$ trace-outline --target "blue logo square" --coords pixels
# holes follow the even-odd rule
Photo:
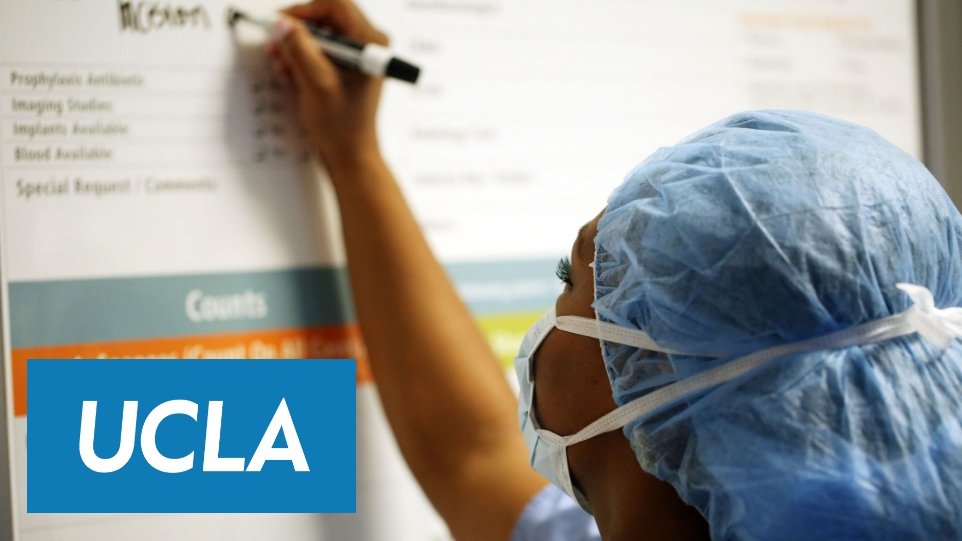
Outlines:
[[[116,513],[269,512],[354,513],[356,509],[356,369],[354,360],[32,360],[28,362],[27,473],[27,511],[31,513]]]

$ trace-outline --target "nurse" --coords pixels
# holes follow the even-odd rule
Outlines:
[[[331,177],[340,207],[354,301],[385,410],[404,456],[427,495],[458,539],[932,539],[962,538],[962,345],[962,218],[925,167],[868,129],[820,115],[795,111],[748,112],[731,116],[648,158],[628,174],[601,211],[577,232],[569,257],[561,261],[556,272],[565,285],[553,308],[527,335],[516,361],[522,398],[516,401],[494,356],[430,249],[379,150],[375,121],[382,81],[339,69],[322,55],[298,19],[320,22],[351,38],[387,45],[388,40],[349,0],[321,0],[288,9],[273,31],[276,74],[293,84],[304,129]]]

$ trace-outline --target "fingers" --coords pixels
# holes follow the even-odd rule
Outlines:
[[[271,71],[276,82],[286,89],[293,89],[293,83],[292,75],[285,62],[280,51],[276,45],[272,44],[268,46],[268,54],[270,58]]]
[[[313,0],[311,2],[287,8],[281,11],[293,17],[314,22],[331,28],[336,32],[351,38],[366,42],[371,42],[383,45],[388,45],[388,37],[382,32],[371,24],[366,17],[354,3],[349,0]]]
[[[303,24],[286,17],[282,17],[272,31],[272,38],[283,61],[293,77],[295,84],[299,89],[310,88],[317,90],[329,89],[337,84],[338,74],[332,62],[324,56],[318,45]]]

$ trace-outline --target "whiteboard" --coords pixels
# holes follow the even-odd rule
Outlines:
[[[0,521],[22,540],[113,539],[445,539],[449,536],[406,470],[385,424],[368,372],[360,371],[358,401],[358,515],[352,516],[280,515],[26,515],[24,362],[29,357],[364,357],[346,290],[344,254],[331,192],[291,119],[290,96],[270,79],[262,50],[264,36],[252,29],[231,33],[224,23],[227,3],[220,1],[5,0],[0,6],[0,295],[2,302],[4,419],[10,504],[0,507]],[[868,125],[917,157],[921,152],[914,2],[907,0],[664,0],[614,0],[603,2],[510,0],[363,0],[362,7],[392,36],[394,48],[424,69],[419,85],[386,84],[379,121],[383,150],[431,243],[502,360],[511,359],[527,326],[551,304],[559,288],[551,271],[581,225],[595,215],[626,172],[649,153],[731,113],[750,108],[781,107],[812,109]],[[279,2],[249,0],[240,7],[270,8]]]

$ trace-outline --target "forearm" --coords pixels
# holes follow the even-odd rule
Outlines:
[[[521,439],[515,422],[516,402],[505,380],[505,376],[480,331],[427,244],[389,169],[377,155],[345,163],[328,165],[338,196],[355,306],[384,407],[403,453],[422,484],[443,473],[447,467],[458,468],[468,454],[488,451],[496,447],[513,446]]]
[[[386,415],[409,466],[425,492],[459,540],[507,539],[523,507],[545,483],[527,464],[525,446],[516,423],[516,403],[494,355],[430,249],[394,178],[378,155],[349,163],[327,163],[338,197],[356,311]]]

